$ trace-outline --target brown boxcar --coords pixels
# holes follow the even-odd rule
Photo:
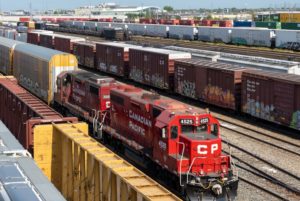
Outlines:
[[[243,73],[242,78],[242,111],[253,116],[290,127],[295,129],[300,130],[300,76],[298,75],[287,74],[283,73],[269,72],[251,70]]]
[[[46,47],[52,49],[54,48],[54,39],[55,35],[53,34],[40,34],[40,46]]]
[[[60,51],[69,53],[73,53],[73,44],[76,42],[86,41],[84,40],[86,39],[82,38],[69,36],[61,35],[55,35],[54,41],[54,45],[55,49]]]
[[[0,119],[6,124],[9,129],[26,149],[33,153],[33,129],[35,125],[54,122],[56,123],[77,122],[77,118],[69,117],[71,118],[65,118],[51,108],[39,99],[21,87],[17,84],[17,80],[12,77],[8,77],[0,76]]]
[[[84,66],[91,68],[95,68],[96,62],[95,63],[96,48],[96,44],[92,42],[89,42],[85,44],[84,53],[85,57],[84,58]]]
[[[229,64],[220,63],[212,62],[207,61],[198,59],[191,59],[187,60],[179,60],[175,61],[175,79],[174,83],[175,87],[174,91],[179,94],[208,103],[219,106],[223,108],[228,108],[234,110],[239,110],[241,103],[241,78],[242,72],[248,69],[237,66]]]
[[[91,68],[95,68],[95,60],[96,48],[96,44],[92,42],[88,41],[90,42],[78,42],[74,43],[73,48],[73,53],[77,58],[79,62],[80,65]]]
[[[103,42],[105,43],[97,43],[97,50],[96,54],[97,62],[97,69],[101,71],[119,76],[124,77],[128,77],[129,71],[128,67],[129,63],[129,49],[132,48],[140,47],[141,46],[137,46],[123,43],[107,42]]]
[[[190,53],[175,51],[168,50],[156,48],[142,47],[137,48],[130,48],[129,55],[129,78],[135,81],[158,88],[163,89],[173,90],[174,74],[174,61],[177,59],[188,59],[192,57]]]
[[[39,33],[32,32],[28,32],[27,37],[27,42],[35,45],[39,45],[40,40],[39,35]]]
[[[78,61],[79,66],[80,65],[84,65],[84,60],[85,56],[84,52],[85,48],[83,43],[79,42],[77,42],[73,44],[73,53],[76,57]]]

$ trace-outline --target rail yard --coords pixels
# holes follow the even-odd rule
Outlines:
[[[235,27],[237,23],[224,20],[218,22],[220,27],[201,25],[208,21],[155,21],[142,21],[135,23],[100,20],[72,19],[59,22],[45,23],[43,29],[32,29],[29,22],[25,27],[0,27],[0,186],[0,199],[12,201],[26,194],[17,188],[24,188],[29,197],[24,200],[101,200],[105,201],[126,200],[185,200],[189,201],[212,200],[223,201],[228,200],[280,200],[295,201],[300,200],[300,56],[297,35],[300,31],[268,28],[254,27]]]

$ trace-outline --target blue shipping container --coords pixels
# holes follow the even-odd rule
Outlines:
[[[233,26],[236,27],[252,27],[252,22],[250,21],[234,21],[234,22]]]

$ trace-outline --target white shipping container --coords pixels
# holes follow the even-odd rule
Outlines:
[[[109,26],[114,27],[119,27],[125,30],[126,28],[127,30],[127,24],[123,23],[110,23],[111,25]]]
[[[198,31],[196,27],[190,26],[185,26],[179,25],[181,26],[175,25],[170,25],[169,28],[169,36],[170,38],[181,39],[194,40],[195,36],[196,35]]]
[[[95,31],[97,27],[97,22],[85,22],[85,29],[90,30],[91,30]]]
[[[23,42],[27,42],[27,33],[18,33],[16,36],[15,40]]]
[[[145,35],[146,33],[146,25],[142,24],[133,23],[129,23],[128,26],[128,30],[130,31],[135,35]]]
[[[73,26],[73,28],[80,29],[78,30],[83,30],[85,26],[85,22],[81,21],[74,21]]]
[[[8,29],[4,31],[4,37],[7,38],[14,40],[15,40],[15,36],[17,33],[17,31],[13,29]]]
[[[271,39],[275,37],[274,32],[274,31],[269,29],[263,28],[233,28],[232,31],[231,35],[232,43],[237,44],[247,45],[252,46],[258,46],[271,47]]]
[[[146,34],[147,36],[162,37],[166,37],[167,35],[167,27],[166,25],[152,24],[147,24],[146,27]]]
[[[212,31],[211,27],[198,27],[198,40],[204,41],[207,42],[212,42],[214,40]]]
[[[105,27],[111,27],[111,23],[107,22],[97,22],[97,29],[100,30],[98,29],[103,30],[104,28]]]
[[[198,40],[210,42],[216,42],[231,43],[231,32],[232,28],[222,27],[198,27]]]
[[[300,31],[296,30],[276,30],[276,47],[279,48],[284,48],[296,50],[300,50]]]

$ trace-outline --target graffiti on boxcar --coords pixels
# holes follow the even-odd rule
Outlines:
[[[191,82],[186,80],[182,81],[179,81],[178,84],[178,89],[177,89],[179,94],[181,94],[191,98],[196,98],[196,86],[195,82]]]
[[[292,120],[290,126],[292,128],[300,130],[300,110],[295,112],[294,112],[292,116]]]
[[[39,97],[43,99],[47,99],[48,93],[48,91],[41,88],[38,82],[35,82],[33,81],[29,78],[28,78],[22,74],[20,74],[20,78],[19,80],[20,84],[32,92]]]
[[[209,84],[205,87],[203,97],[206,99],[211,101],[215,103],[218,103],[227,105],[231,107],[235,107],[235,97],[233,93],[229,90],[224,90],[221,88],[217,86],[213,86]]]
[[[295,50],[299,50],[300,48],[300,43],[298,42],[285,42],[287,43],[283,43],[278,47],[283,48]]]
[[[244,112],[263,119],[270,121],[275,121],[278,115],[275,109],[274,105],[268,105],[250,98],[247,98],[247,102],[246,103],[243,107],[243,110]]]
[[[134,68],[132,68],[130,72],[130,79],[132,79],[138,82],[143,82],[143,73],[140,69]]]
[[[99,62],[99,70],[103,71],[107,71],[107,67],[105,63],[101,62]]]
[[[110,65],[109,68],[110,72],[114,73],[118,73],[118,69],[116,65]]]
[[[161,88],[168,87],[168,84],[166,83],[164,83],[164,77],[158,74],[155,74],[151,76],[151,84],[156,87]]]

